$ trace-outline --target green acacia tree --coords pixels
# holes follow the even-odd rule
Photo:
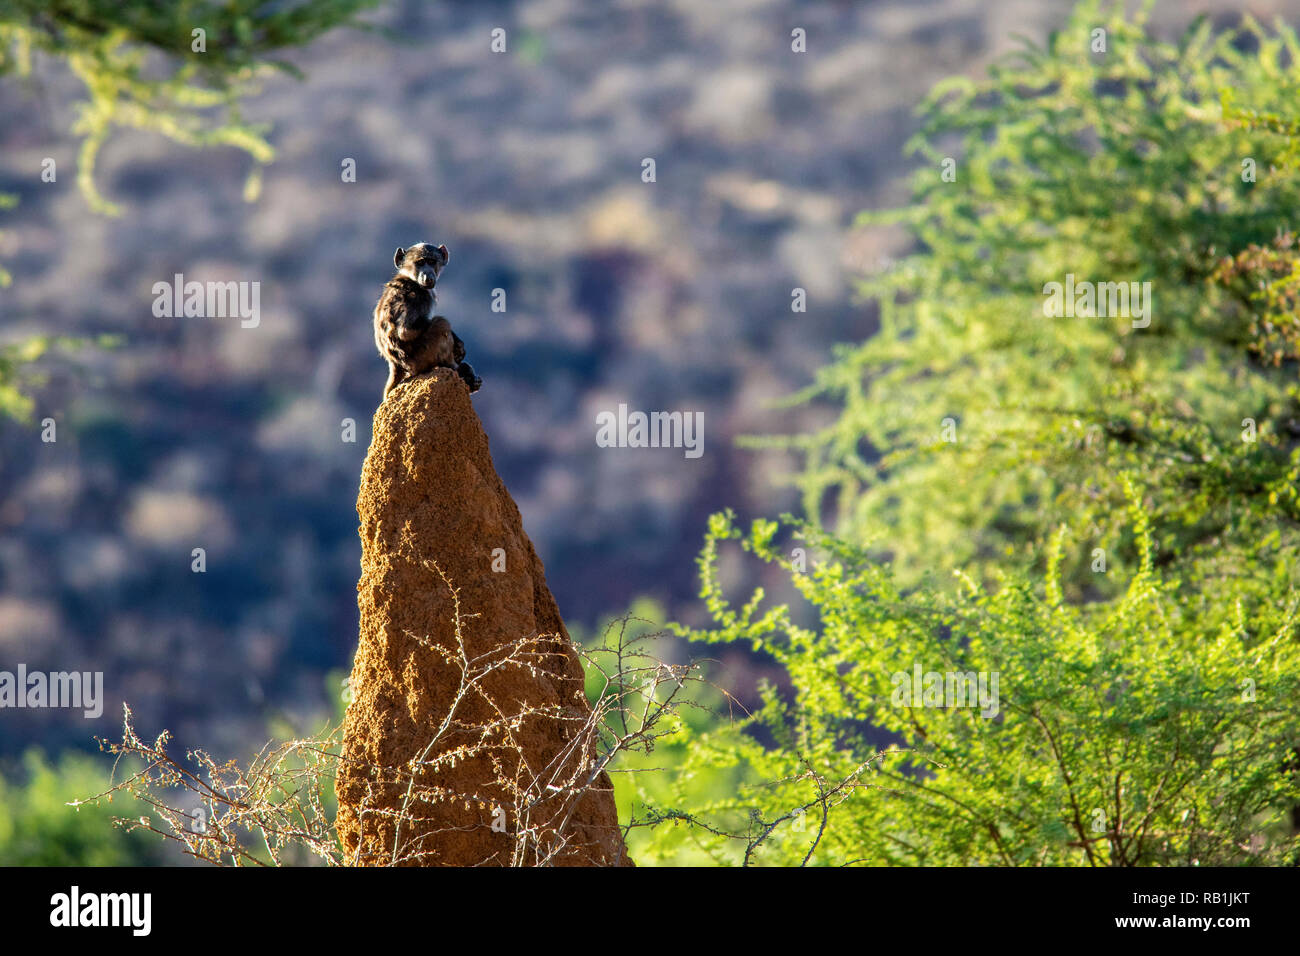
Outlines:
[[[643,794],[651,812],[682,823],[647,840],[640,857],[672,859],[685,838],[725,859],[728,845],[696,821],[718,814],[771,833],[750,862],[1161,865],[1295,863],[1299,664],[1296,630],[1300,468],[1297,358],[1287,326],[1291,218],[1300,195],[1286,116],[1293,107],[1300,47],[1289,27],[1264,28],[1248,19],[1225,33],[1200,20],[1173,44],[1152,37],[1144,11],[1086,0],[1047,42],[996,64],[985,80],[942,83],[922,105],[912,205],[865,221],[906,223],[917,251],[863,288],[881,304],[881,331],[865,342],[841,346],[810,387],[790,401],[829,403],[836,416],[816,433],[752,440],[800,453],[805,517],[738,529],[730,515],[715,516],[700,564],[713,627],[678,631],[703,643],[745,641],[783,666],[790,686],[765,689],[762,709],[750,719],[679,738],[687,782],[723,770],[741,782],[734,792],[691,807],[688,783],[669,796]],[[719,550],[738,539],[747,553],[787,570],[806,605],[771,604],[761,590],[736,608],[718,581]],[[1147,315],[1049,316],[1046,291],[1068,279],[1104,283],[1150,283]],[[952,697],[897,698],[898,679],[915,670],[999,678],[999,709],[990,717]],[[864,781],[873,788],[829,807],[810,798],[879,753]]]
[[[246,122],[239,106],[261,78],[276,72],[299,76],[301,72],[283,57],[339,26],[363,27],[357,17],[379,0],[301,0],[272,4],[256,0],[189,0],[161,3],[132,0],[0,0],[0,78],[25,79],[41,57],[66,66],[84,85],[85,98],[79,105],[74,131],[81,139],[77,180],[84,197],[96,212],[116,215],[122,210],[102,195],[95,181],[95,160],[103,144],[116,129],[151,131],[193,147],[231,146],[245,151],[255,162],[244,188],[246,199],[257,197],[262,167],[275,157],[265,126]],[[57,345],[80,344],[45,336],[0,347],[0,412],[26,419],[30,413],[31,362]],[[11,284],[12,275],[0,265],[0,288]],[[0,194],[0,210],[12,208],[16,198]]]
[[[1259,306],[1243,283],[1220,282],[1221,258],[1275,239],[1300,203],[1300,179],[1279,165],[1293,148],[1287,138],[1223,121],[1221,90],[1261,110],[1287,110],[1294,103],[1297,38],[1287,26],[1268,32],[1251,21],[1220,35],[1200,21],[1176,44],[1149,37],[1144,20],[1094,0],[1082,4],[1048,44],[1002,61],[979,83],[962,78],[940,84],[921,107],[921,130],[908,148],[924,160],[914,179],[915,201],[902,211],[864,216],[866,222],[903,222],[913,230],[919,249],[887,273],[864,282],[863,291],[881,303],[881,332],[865,342],[842,346],[809,388],[790,402],[828,402],[838,413],[827,427],[809,435],[755,439],[753,445],[795,448],[806,462],[797,478],[808,517],[830,511],[836,532],[858,541],[888,527],[888,548],[903,579],[914,581],[923,570],[989,569],[1039,554],[1060,515],[1068,514],[1087,548],[1064,559],[1067,590],[1117,592],[1091,570],[1093,546],[1130,568],[1136,553],[1124,530],[1123,468],[1141,469],[1152,506],[1159,561],[1173,554],[1218,563],[1285,561],[1296,543],[1295,442],[1299,420],[1294,352],[1277,365],[1252,349]],[[1096,282],[1149,282],[1154,305],[1148,328],[1135,328],[1130,317],[1048,318],[1043,287],[1070,276]],[[1090,36],[1105,29],[1106,53],[1091,53]],[[941,176],[946,158],[956,160],[955,183]],[[1255,182],[1242,181],[1244,159],[1254,160]]]
[[[1060,557],[1071,536],[1068,527],[1057,530],[1041,583],[1018,575],[987,591],[967,576],[955,594],[902,590],[887,568],[844,540],[804,530],[802,543],[819,554],[812,569],[800,572],[777,522],[758,521],[743,535],[728,515],[715,518],[703,559],[704,595],[718,626],[686,634],[711,643],[744,641],[774,657],[791,677],[793,699],[766,686],[763,706],[753,717],[696,735],[685,749],[683,780],[727,773],[743,781],[732,793],[691,809],[697,819],[774,820],[804,808],[771,836],[753,861],[930,865],[1210,865],[1291,863],[1297,850],[1288,815],[1297,790],[1293,749],[1300,727],[1294,702],[1300,692],[1300,658],[1295,647],[1300,600],[1272,606],[1246,581],[1226,582],[1214,601],[1153,568],[1154,543],[1135,490],[1129,516],[1136,535],[1140,564],[1119,599],[1075,605],[1062,600]],[[786,604],[764,607],[762,591],[739,609],[725,599],[717,568],[718,548],[739,539],[745,551],[787,570],[818,615],[817,627],[801,627]],[[896,742],[860,779],[869,790],[822,812],[817,797],[822,781],[848,778],[879,752],[882,729]],[[723,859],[738,858],[735,840],[699,830],[693,836]],[[660,829],[643,852],[671,857],[682,835]],[[914,670],[941,675],[934,683],[911,691]],[[971,680],[970,689],[943,696],[957,677]]]
[[[246,151],[257,162],[245,193],[256,195],[259,168],[275,156],[263,126],[246,122],[239,105],[260,78],[273,71],[299,76],[300,72],[283,57],[338,26],[359,26],[358,15],[379,0],[300,0],[271,4],[258,0],[183,0],[165,3],[111,0],[0,0],[0,74],[29,75],[35,58],[43,55],[64,63],[83,84],[86,96],[80,107],[74,131],[83,138],[77,179],[92,206],[104,213],[118,210],[99,193],[94,180],[95,159],[102,144],[116,128],[147,130],[192,146],[229,145]]]

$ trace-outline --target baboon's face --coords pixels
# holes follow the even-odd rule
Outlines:
[[[398,247],[393,261],[399,272],[428,289],[432,290],[436,284],[437,277],[450,258],[445,245],[433,246],[427,243],[420,243],[405,249]]]

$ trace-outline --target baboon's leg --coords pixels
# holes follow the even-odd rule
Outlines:
[[[428,368],[437,367],[457,368],[457,362],[455,358],[455,344],[456,338],[447,319],[442,316],[434,316],[430,326],[422,340],[423,346],[422,353]]]
[[[471,365],[463,362],[458,365],[457,370],[458,374],[465,382],[471,393],[475,392],[481,388],[482,382],[481,378],[477,375]]]

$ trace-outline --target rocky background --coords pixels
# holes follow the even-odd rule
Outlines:
[[[695,559],[709,512],[731,505],[746,516],[795,508],[782,456],[736,449],[736,436],[815,427],[818,411],[775,412],[765,404],[806,384],[836,342],[870,335],[875,312],[855,299],[853,277],[906,250],[895,233],[854,228],[855,214],[904,202],[913,107],[940,77],[977,73],[1024,34],[1040,43],[1070,8],[1065,0],[963,0],[783,3],[772,0],[417,2],[383,5],[371,20],[385,32],[338,32],[297,57],[307,79],[270,78],[245,111],[271,125],[278,155],[254,204],[240,198],[250,160],[235,150],[192,151],[160,138],[123,134],[105,148],[98,179],[124,214],[115,220],[92,215],[75,184],[75,81],[46,64],[33,83],[0,85],[0,189],[21,199],[1,222],[0,256],[17,280],[0,294],[0,341],[36,332],[119,334],[115,350],[83,350],[43,363],[35,419],[56,419],[58,442],[43,444],[35,427],[0,421],[0,668],[105,670],[108,704],[97,722],[55,711],[12,711],[0,725],[0,758],[31,745],[89,747],[91,734],[115,737],[123,699],[131,702],[143,733],[169,726],[182,747],[200,743],[217,754],[244,755],[279,716],[300,727],[326,716],[358,642],[356,486],[386,371],[372,346],[370,315],[396,246],[429,239],[452,249],[439,296],[486,384],[473,400],[566,620],[590,627],[642,595],[656,598],[670,617],[694,618]],[[151,287],[173,277],[261,282],[261,322],[153,317]],[[597,448],[594,417],[621,404],[645,411],[704,411],[705,451]],[[1202,9],[1221,19],[1300,15],[1300,2],[1166,1],[1156,19],[1172,33]],[[790,52],[792,28],[807,30],[808,53]],[[508,53],[490,53],[490,32],[507,30]],[[807,313],[790,312],[792,288],[807,290]],[[57,183],[39,181],[44,157],[57,160]],[[206,549],[207,573],[191,573],[192,548]],[[643,158],[656,159],[657,183],[641,182]],[[356,183],[341,181],[344,159],[356,160]],[[496,288],[506,289],[506,312],[490,309]],[[341,440],[346,418],[357,422],[356,442]]]

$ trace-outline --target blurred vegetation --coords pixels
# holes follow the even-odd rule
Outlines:
[[[91,0],[0,0],[0,74],[30,75],[35,57],[43,55],[62,61],[85,86],[86,99],[81,103],[74,130],[82,139],[77,182],[96,211],[112,213],[118,209],[101,195],[95,184],[95,160],[103,143],[115,129],[126,128],[153,132],[192,146],[231,146],[247,152],[256,163],[245,190],[250,199],[258,193],[260,167],[275,156],[263,126],[246,122],[239,105],[260,77],[271,71],[300,75],[284,56],[340,25],[358,26],[357,15],[378,0],[300,0],[271,4],[255,0],[184,0],[166,3]]]
[[[89,338],[85,337],[40,335],[27,338],[14,343],[0,346],[0,416],[7,416],[20,421],[30,420],[34,406],[29,390],[44,382],[44,374],[33,365],[40,358],[56,350],[70,352],[91,343],[100,348],[113,348],[121,344],[120,336],[104,335]]]
[[[252,200],[260,190],[261,168],[275,157],[265,126],[245,122],[239,104],[261,76],[273,70],[299,77],[302,73],[282,57],[340,25],[359,27],[358,15],[379,0],[319,0],[269,4],[254,0],[187,0],[171,3],[113,0],[0,0],[0,76],[30,77],[37,57],[44,56],[62,63],[84,84],[86,97],[80,104],[73,131],[81,138],[77,183],[95,211],[116,216],[121,209],[102,195],[95,182],[95,162],[101,148],[115,128],[148,131],[194,147],[229,146],[244,150],[256,163],[245,185],[245,197]],[[35,338],[0,349],[0,413],[24,419],[30,415],[30,400],[18,387],[21,366],[49,350],[50,339]],[[0,210],[12,208],[17,197],[0,193]],[[0,265],[0,289],[11,284],[13,275]]]
[[[791,402],[828,401],[839,413],[827,427],[813,434],[755,440],[799,451],[805,515],[858,542],[889,528],[888,549],[904,582],[960,566],[981,574],[1040,554],[1060,515],[1068,515],[1081,538],[1107,550],[1112,567],[1132,571],[1137,552],[1125,528],[1122,472],[1140,469],[1151,502],[1158,553],[1206,563],[1193,576],[1203,578],[1244,561],[1264,574],[1281,573],[1296,543],[1295,437],[1300,426],[1295,360],[1261,343],[1264,311],[1251,290],[1222,280],[1221,259],[1275,241],[1300,201],[1300,181],[1284,167],[1293,148],[1285,138],[1224,121],[1219,95],[1226,87],[1259,110],[1292,109],[1297,42],[1285,24],[1270,33],[1247,18],[1239,29],[1216,34],[1203,19],[1175,44],[1148,38],[1143,15],[1127,20],[1120,8],[1086,1],[1044,48],[1031,48],[996,65],[983,83],[960,77],[940,85],[923,104],[921,130],[908,147],[925,162],[915,176],[915,201],[902,211],[864,216],[864,222],[904,222],[914,231],[919,251],[862,286],[882,306],[882,332],[863,343],[842,346],[811,387]],[[1133,328],[1129,318],[1051,319],[1044,315],[1044,286],[1070,274],[1082,282],[1150,282],[1155,308],[1150,328]],[[1090,548],[1064,557],[1064,583],[1071,595],[1119,592],[1121,578],[1091,574]],[[1106,53],[1090,53],[1091,30],[1106,29]],[[942,181],[941,163],[956,158],[956,182]],[[1258,181],[1244,183],[1242,160],[1255,160]],[[1255,421],[1256,443],[1242,442],[1245,418]],[[952,418],[958,440],[942,442],[943,421]]]
[[[30,76],[38,56],[63,62],[86,87],[74,129],[82,139],[77,184],[97,212],[113,214],[120,210],[100,194],[95,182],[95,158],[114,129],[134,129],[157,133],[194,147],[232,146],[246,151],[257,164],[245,187],[248,199],[256,196],[260,166],[274,159],[264,126],[246,123],[239,108],[241,98],[254,91],[255,80],[272,70],[299,76],[299,71],[281,57],[341,25],[359,26],[356,16],[378,0],[333,0],[272,4],[234,0],[165,3],[82,0],[58,3],[0,0],[0,75]],[[113,818],[132,815],[129,799],[69,809],[66,803],[104,790],[102,763],[77,752],[64,753],[53,763],[35,749],[24,758],[24,773],[12,779],[0,778],[0,865],[149,865],[163,862],[162,841],[142,832],[126,833],[110,826]],[[63,336],[37,336],[0,346],[0,414],[29,421],[33,406],[29,391],[43,380],[33,363],[55,349],[73,349],[88,340]],[[112,348],[116,339],[101,335],[93,343]],[[0,267],[0,287],[11,284],[12,275]],[[13,207],[14,196],[0,196],[0,209]],[[193,30],[204,30],[200,42]]]
[[[765,685],[759,711],[727,720],[722,695],[681,712],[677,732],[624,764],[617,780],[620,813],[660,822],[629,836],[637,863],[1136,865],[1294,864],[1299,861],[1295,819],[1300,659],[1296,649],[1300,448],[1293,209],[1297,207],[1296,36],[1286,25],[1265,28],[1248,18],[1224,33],[1199,20],[1177,42],[1160,41],[1119,5],[1085,0],[1056,35],[996,64],[984,80],[955,79],[936,88],[922,106],[913,204],[863,221],[908,225],[917,251],[861,288],[881,305],[881,331],[866,342],[845,344],[793,404],[829,404],[835,418],[819,432],[751,441],[800,454],[804,515],[739,527],[731,514],[714,516],[699,564],[712,627],[675,630],[709,647],[736,643],[779,663],[787,681]],[[1044,286],[1070,276],[1094,282],[1151,282],[1155,306],[1148,328],[1125,317],[1046,317]],[[972,708],[895,704],[896,675],[922,670],[999,675],[998,715],[986,718]],[[764,567],[782,567],[806,605],[771,603],[761,588],[737,603],[718,566],[727,548]]]
[[[107,788],[107,773],[104,761],[81,753],[65,753],[53,762],[41,751],[33,748],[24,755],[21,769],[9,775],[0,775],[0,866],[136,866],[177,864],[177,854],[165,850],[162,840],[144,833],[127,833],[112,825],[113,818],[138,816],[146,807],[126,797],[98,806],[84,806],[74,810],[67,804]]]
[[[1300,454],[1292,284],[1296,135],[1290,122],[1300,48],[1288,26],[1266,29],[1249,19],[1219,34],[1203,19],[1172,44],[1149,36],[1144,12],[1088,0],[1048,42],[1001,61],[982,82],[958,78],[938,86],[921,107],[922,127],[909,149],[923,160],[909,208],[863,221],[906,223],[918,251],[862,288],[881,303],[882,331],[866,342],[843,346],[794,403],[829,402],[837,416],[816,433],[752,441],[801,453],[804,516],[737,529],[730,514],[715,516],[700,563],[713,627],[678,631],[706,643],[742,641],[783,664],[791,687],[766,689],[764,707],[749,720],[699,733],[683,724],[683,785],[668,807],[696,812],[688,782],[739,770],[742,784],[712,802],[765,826],[816,796],[819,781],[849,774],[892,742],[866,779],[880,789],[855,795],[809,826],[780,825],[757,860],[770,863],[1200,865],[1295,863],[1299,665],[1296,636]],[[1129,316],[1047,317],[1047,282],[1150,282],[1155,303],[1149,327],[1135,327]],[[928,671],[1000,675],[1000,711],[992,720],[964,707],[894,699],[895,674]],[[786,569],[808,606],[771,605],[760,588],[739,607],[725,596],[717,561],[732,540],[748,554]],[[724,853],[728,844],[703,828],[688,828],[692,845]],[[678,859],[659,834],[637,859]]]

